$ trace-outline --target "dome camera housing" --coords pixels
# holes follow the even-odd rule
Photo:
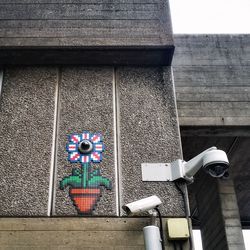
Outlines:
[[[229,162],[227,156],[225,152],[221,150],[212,150],[214,151],[207,152],[203,157],[203,169],[213,177],[219,178],[220,177],[224,176],[225,172],[227,172],[227,171],[229,167]]]
[[[93,144],[89,141],[87,140],[83,140],[79,143],[78,150],[83,154],[87,154],[91,152],[93,148]]]

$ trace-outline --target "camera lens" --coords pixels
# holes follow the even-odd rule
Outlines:
[[[123,210],[128,214],[132,213],[131,212],[131,210],[126,206],[122,206]]]
[[[81,153],[86,153],[84,154],[89,153],[92,151],[93,147],[92,143],[91,142],[87,140],[84,140],[80,142],[78,149]]]
[[[219,163],[221,164],[217,163],[219,164],[214,164],[210,165],[210,167],[208,169],[209,174],[213,177],[222,177],[227,169],[228,169],[228,165],[224,163]]]

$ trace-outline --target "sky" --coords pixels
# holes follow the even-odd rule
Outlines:
[[[199,230],[193,230],[193,234],[194,240],[195,250],[202,250],[201,235]],[[244,243],[245,243],[246,250],[250,250],[250,230],[243,230]]]
[[[213,33],[214,34],[237,34],[241,33],[246,34],[250,34],[250,0],[181,0],[170,0],[170,4],[173,27],[174,33],[179,34],[205,34],[203,33],[209,34]]]
[[[174,34],[250,34],[250,0],[179,0],[170,0],[170,4],[172,20],[173,30]],[[201,238],[199,229],[193,231],[196,250],[202,250]],[[243,230],[243,235],[246,247],[246,250],[250,250],[250,230]]]

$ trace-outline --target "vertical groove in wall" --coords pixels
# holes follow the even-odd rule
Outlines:
[[[3,78],[3,69],[0,69],[0,98],[1,100],[2,92]]]
[[[114,126],[114,155],[115,171],[116,187],[115,185],[116,193],[116,210],[117,216],[120,216],[120,165],[119,158],[120,160],[119,153],[119,109],[118,90],[116,75],[116,69],[114,66],[113,71],[113,98]]]
[[[57,81],[55,91],[55,103],[54,116],[53,135],[52,143],[51,156],[50,178],[49,190],[48,205],[48,210],[47,215],[50,216],[52,215],[54,210],[55,192],[56,175],[57,155],[57,136],[58,132],[59,116],[59,90],[61,79],[61,71],[59,67],[57,70]]]
[[[175,86],[174,75],[173,71],[173,67],[171,65],[171,80],[173,87],[173,94],[175,105],[176,118],[178,130],[179,137],[179,141],[181,153],[182,158],[183,158],[183,154],[182,145],[181,138],[180,127],[178,114],[177,103],[176,93]]]

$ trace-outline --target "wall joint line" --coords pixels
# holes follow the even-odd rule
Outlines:
[[[59,120],[60,110],[60,103],[59,99],[60,95],[59,94],[61,78],[61,70],[59,67],[57,70],[57,81],[55,89],[55,104],[54,115],[53,136],[52,140],[51,157],[50,176],[49,191],[48,204],[48,208],[47,215],[49,216],[53,215],[54,211],[55,196],[56,194],[55,189],[56,191],[56,187],[57,159],[57,153],[58,133]]]

